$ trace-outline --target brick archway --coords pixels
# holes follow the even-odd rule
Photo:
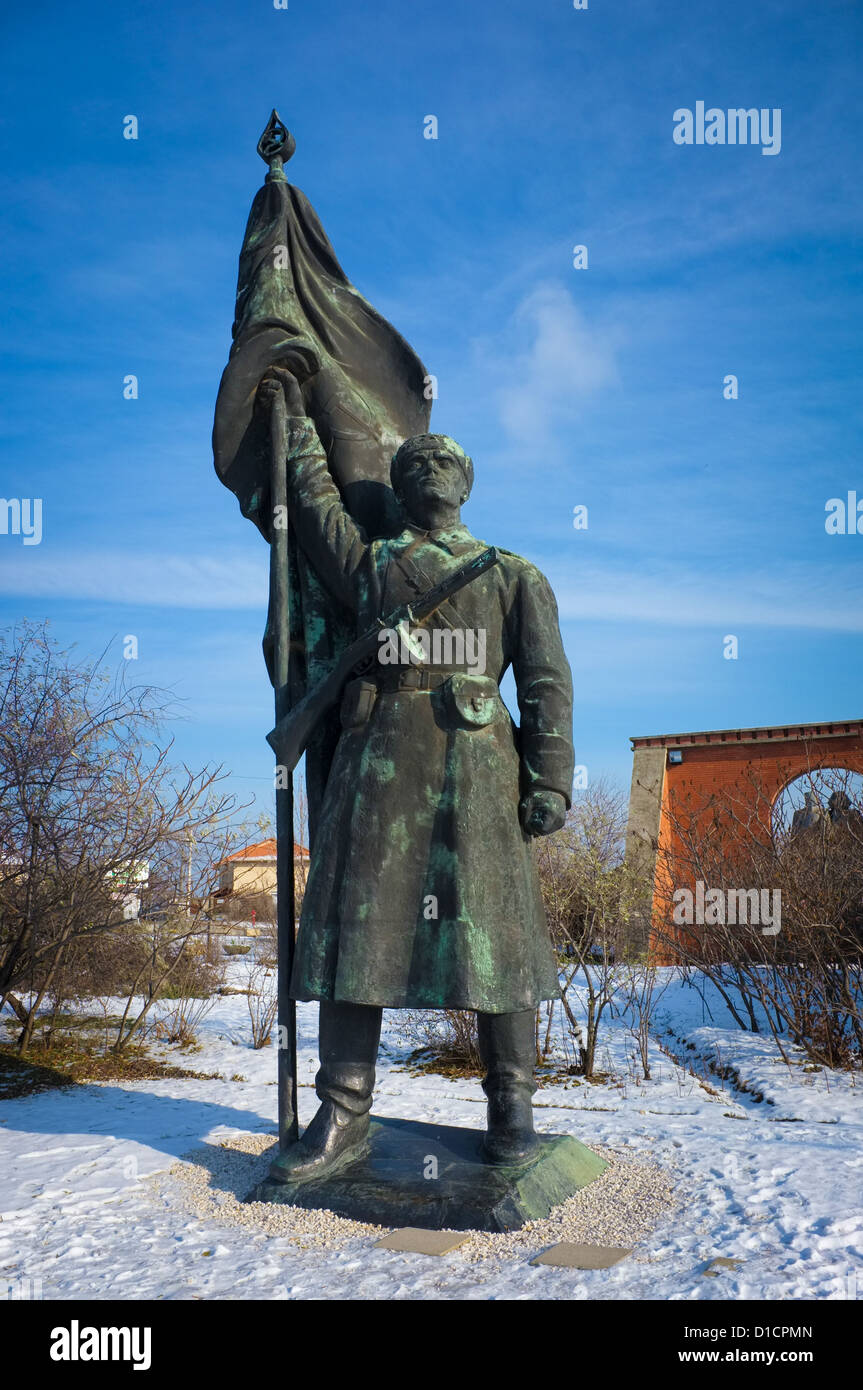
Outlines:
[[[804,725],[778,726],[632,737],[633,768],[627,831],[627,858],[653,885],[653,900],[643,922],[645,931],[667,901],[667,885],[662,883],[658,864],[673,856],[682,807],[706,801],[712,796],[733,797],[742,817],[748,814],[769,833],[772,810],[781,792],[800,776],[817,769],[835,768],[863,774],[863,720]]]

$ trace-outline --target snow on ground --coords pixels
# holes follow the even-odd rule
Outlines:
[[[662,997],[651,1047],[651,1081],[638,1083],[632,1040],[620,1019],[610,1021],[600,1048],[600,1066],[610,1077],[595,1086],[572,1081],[544,1086],[535,1097],[537,1127],[610,1149],[629,1162],[657,1164],[669,1175],[678,1203],[624,1262],[606,1271],[584,1272],[528,1264],[526,1257],[469,1259],[455,1251],[441,1259],[376,1250],[372,1233],[326,1247],[190,1213],[171,1169],[183,1155],[232,1136],[273,1135],[276,1121],[275,1051],[251,1049],[246,999],[223,996],[200,1027],[200,1052],[162,1051],[174,1062],[221,1078],[92,1084],[0,1102],[0,1287],[39,1289],[45,1299],[226,1298],[424,1299],[835,1299],[863,1297],[863,1086],[844,1073],[805,1070],[802,1056],[785,1065],[771,1039],[739,1032],[716,999],[709,1014],[697,992],[674,980]],[[387,1014],[381,1048],[375,1113],[482,1128],[485,1102],[478,1081],[409,1075],[404,1065],[410,1049]],[[306,1125],[315,1110],[316,1005],[299,1005],[300,1122]],[[704,1278],[705,1263],[717,1255],[741,1259],[739,1270]]]

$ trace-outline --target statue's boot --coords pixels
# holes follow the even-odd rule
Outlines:
[[[330,1175],[367,1153],[375,1068],[381,1029],[382,1010],[376,1007],[339,1002],[322,1001],[320,1007],[319,1040],[320,1067],[314,1082],[321,1105],[299,1141],[275,1159],[270,1169],[270,1179],[284,1183],[303,1182]]]
[[[481,1150],[486,1163],[505,1165],[524,1163],[537,1156],[540,1146],[533,1125],[532,1096],[535,1090],[534,1069],[536,1051],[534,1010],[497,1015],[478,1013],[478,1036],[480,1053],[486,1073],[482,1084],[487,1098],[487,1131]]]

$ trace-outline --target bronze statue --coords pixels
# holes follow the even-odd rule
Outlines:
[[[451,437],[429,433],[428,374],[413,350],[348,281],[309,202],[284,176],[295,143],[274,112],[258,148],[270,171],[252,206],[240,261],[233,349],[220,386],[214,431],[216,471],[271,545],[270,609],[263,648],[276,693],[275,748],[286,747],[285,725],[340,673],[353,640],[402,604],[422,618],[381,633],[380,648],[346,683],[335,706],[328,695],[306,751],[311,864],[296,944],[292,918],[293,820],[289,777],[277,794],[280,1025],[288,1042],[279,1055],[280,1148],[271,1178],[289,1185],[333,1174],[366,1149],[382,1007],[475,1009],[489,1106],[484,1161],[505,1166],[529,1161],[537,1152],[532,1120],[535,1006],[558,993],[557,969],[541,902],[531,840],[560,828],[569,805],[573,770],[571,681],[550,586],[533,564],[505,550],[487,554],[460,519],[473,484],[473,462]],[[297,1140],[292,1001],[320,1000],[319,1111]],[[521,716],[516,728],[499,694],[499,681],[512,665]],[[423,603],[443,583],[449,596]]]
[[[367,1137],[382,1007],[476,1009],[488,1104],[487,1161],[509,1163],[527,1160],[536,1146],[532,1121],[535,1006],[558,992],[557,969],[546,926],[530,839],[562,827],[572,785],[571,682],[550,585],[535,567],[510,552],[498,551],[499,563],[439,607],[425,625],[451,634],[448,651],[463,654],[461,664],[397,660],[383,640],[378,660],[346,686],[341,708],[342,731],[329,775],[302,911],[291,988],[294,999],[321,1000],[319,1110],[299,1143],[275,1160],[271,1176],[297,1182],[358,1156]],[[267,374],[258,397],[267,412],[283,389],[287,398],[287,508],[299,545],[334,599],[355,614],[359,628],[432,586],[483,546],[461,522],[460,511],[473,485],[473,463],[453,439],[435,434],[409,438],[392,457],[392,486],[406,517],[402,531],[391,539],[369,541],[342,502],[295,378],[284,370]],[[512,664],[522,720],[517,731],[499,694],[499,680]],[[468,634],[483,634],[484,673],[467,665]]]

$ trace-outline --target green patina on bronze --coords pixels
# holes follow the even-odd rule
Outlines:
[[[279,1050],[280,1156],[270,1171],[278,1183],[312,1182],[358,1156],[366,1143],[382,1007],[474,1008],[488,1104],[488,1130],[472,1159],[500,1167],[538,1158],[530,1105],[535,1052],[534,1005],[557,992],[557,978],[533,860],[531,837],[553,833],[564,821],[572,779],[571,680],[560,639],[554,598],[544,577],[528,561],[503,550],[484,567],[477,563],[481,545],[461,523],[460,508],[472,489],[474,463],[452,438],[429,430],[428,373],[412,348],[348,281],[309,201],[283,174],[294,140],[274,111],[258,149],[270,171],[252,206],[241,253],[231,354],[220,385],[213,439],[216,470],[271,546],[270,601],[263,651],[275,686],[276,727],[311,710],[303,729],[311,866],[297,942],[292,919],[294,830],[289,784],[277,791],[279,886],[279,1022],[288,1043]],[[333,698],[350,663],[344,655],[354,638],[386,614],[466,569],[470,580],[438,605],[425,625],[485,634],[485,670],[469,672],[470,656],[448,655],[418,684],[415,670],[355,669],[338,710]],[[295,1036],[291,996],[321,1000],[317,1114],[297,1144]],[[499,680],[512,666],[520,704],[518,730],[500,698]],[[561,1172],[549,1188],[559,1201],[575,1178]],[[392,1163],[407,1179],[405,1150]],[[329,677],[329,693],[319,718],[319,696]],[[536,1162],[529,1181],[553,1169]],[[469,1163],[458,1184],[476,1181]]]
[[[571,678],[560,638],[555,601],[546,579],[530,562],[503,550],[497,564],[443,605],[427,624],[485,633],[485,684],[475,706],[469,705],[471,680],[459,696],[448,676],[471,676],[468,666],[438,669],[434,689],[395,689],[388,686],[397,668],[378,666],[366,676],[380,687],[365,718],[342,729],[329,772],[302,911],[292,983],[294,997],[397,1007],[450,1007],[498,1013],[518,1012],[558,993],[557,966],[550,946],[531,844],[519,818],[519,803],[534,790],[550,791],[569,803],[572,773]],[[288,492],[292,523],[300,549],[335,601],[353,616],[357,632],[442,578],[484,546],[459,522],[429,532],[409,523],[394,538],[370,540],[347,512],[311,420],[293,417],[289,422]],[[510,665],[515,675],[521,725],[517,731],[496,687]]]
[[[302,384],[302,407],[311,436],[318,482],[298,454],[288,469],[291,490],[289,703],[294,704],[331,670],[340,652],[361,626],[412,594],[393,562],[414,544],[392,486],[391,460],[397,445],[403,458],[417,439],[433,442],[454,455],[469,493],[474,468],[463,448],[446,434],[428,435],[427,369],[407,342],[361,295],[345,274],[311,204],[283,173],[295,143],[274,112],[258,149],[271,168],[249,214],[240,260],[231,355],[221,383],[213,437],[216,471],[269,541],[272,537],[270,509],[270,415],[255,409],[260,383],[273,364],[288,365]],[[465,921],[488,935],[495,960],[539,936],[541,944],[525,949],[524,979],[514,993],[503,987],[500,1000],[554,990],[541,907],[518,814],[519,798],[532,786],[549,788],[569,799],[572,760],[570,678],[560,642],[553,596],[544,578],[524,560],[503,551],[497,570],[443,609],[452,624],[495,629],[495,649],[487,652],[489,674],[497,678],[511,661],[538,672],[548,658],[549,680],[537,677],[529,707],[522,710],[521,765],[514,732],[502,703],[494,730],[451,727],[435,697],[382,695],[363,737],[342,737],[337,719],[324,719],[306,755],[314,891],[321,913],[316,930],[338,938],[347,910],[362,924],[381,915],[415,938],[417,959],[436,959],[422,910],[424,891],[438,894],[446,909],[440,923]],[[434,581],[478,544],[462,526],[451,539],[435,535],[411,556]],[[311,945],[305,916],[300,951],[332,963],[351,999],[369,971],[354,965],[351,943],[340,939],[337,952]],[[308,492],[309,503],[340,504],[340,515],[329,509],[334,548],[313,542],[296,500]],[[351,529],[371,538],[367,559],[347,581],[336,572]],[[478,993],[458,965],[449,982],[456,996],[487,998],[488,969],[476,966],[484,982]],[[270,614],[263,643],[271,673],[275,629]],[[427,710],[424,719],[411,714],[400,733],[394,725],[411,704]],[[397,822],[400,815],[408,838],[418,834],[423,845],[412,857]],[[510,907],[497,929],[492,915],[511,889]],[[524,914],[520,929],[506,925],[516,909]],[[346,876],[357,880],[355,891],[341,888]],[[543,739],[534,713],[541,704]],[[438,961],[435,978],[447,978]]]

